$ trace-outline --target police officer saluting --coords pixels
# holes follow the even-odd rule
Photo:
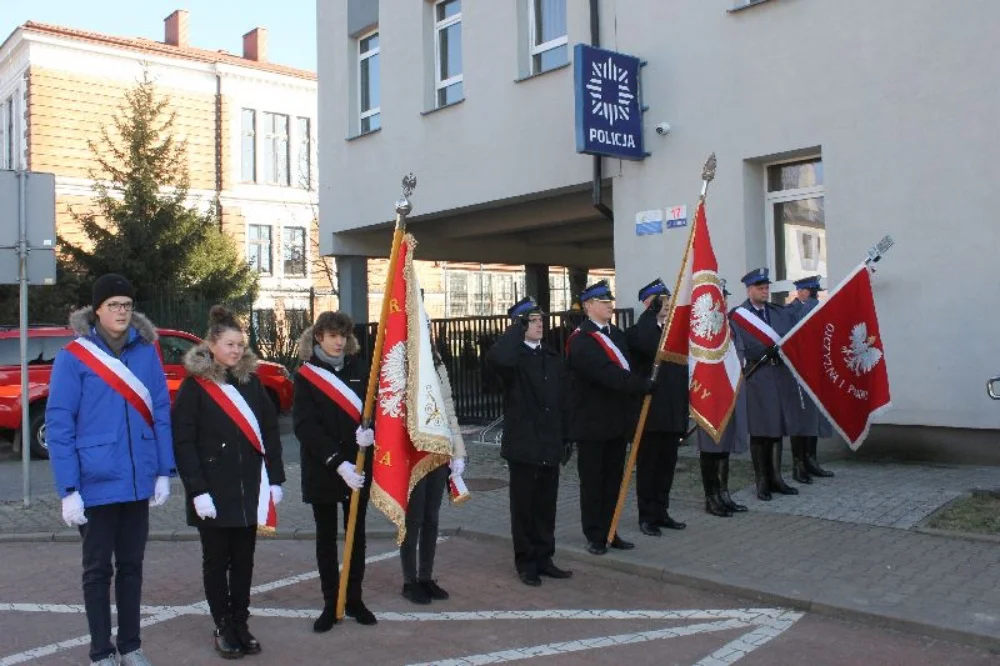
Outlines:
[[[656,391],[653,395],[637,458],[637,475],[636,488],[640,531],[647,536],[661,536],[660,527],[678,530],[686,528],[686,524],[675,520],[668,514],[669,498],[678,457],[678,447],[687,428],[688,416],[688,368],[674,363],[664,363],[660,365]],[[634,370],[643,377],[649,377],[658,351],[663,327],[669,310],[670,291],[658,277],[638,291],[638,297],[645,307],[636,324],[625,333],[634,362]]]
[[[628,359],[625,334],[612,323],[614,297],[606,280],[602,280],[586,288],[579,296],[586,318],[570,337],[567,350],[570,375],[570,412],[569,435],[577,444],[582,528],[591,554],[602,555],[607,552],[607,539],[623,475],[627,440],[633,434],[636,396],[654,391],[656,385],[648,378],[632,372]],[[615,534],[610,544],[612,548],[626,550],[635,546]]]
[[[563,456],[566,389],[565,367],[562,356],[542,343],[544,313],[530,297],[517,302],[507,313],[513,322],[487,353],[486,360],[502,378],[504,386],[504,429],[500,453],[509,465],[511,527],[515,564],[520,580],[528,586],[541,586],[541,576],[559,579],[569,578],[573,573],[559,568],[551,561],[555,550],[555,521],[560,462]]]

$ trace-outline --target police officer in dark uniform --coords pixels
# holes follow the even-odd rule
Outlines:
[[[770,501],[772,492],[788,495],[797,495],[799,490],[786,484],[781,475],[782,440],[801,406],[792,402],[788,386],[794,385],[795,380],[778,355],[775,347],[765,345],[750,333],[734,318],[733,330],[742,337],[748,369],[760,365],[746,383],[750,445],[756,481],[757,497],[763,501]],[[746,287],[748,298],[740,306],[772,329],[779,338],[790,330],[795,320],[793,314],[786,308],[769,302],[770,286],[769,272],[766,267],[752,270],[740,279]]]
[[[647,536],[661,536],[660,527],[678,530],[686,528],[686,524],[675,520],[668,514],[669,498],[678,457],[678,448],[687,428],[688,418],[688,366],[665,362],[660,365],[656,389],[653,394],[637,457],[636,489],[640,531]],[[651,375],[669,308],[670,291],[658,277],[638,291],[638,299],[645,307],[636,324],[625,332],[634,363],[634,371],[645,378]]]
[[[551,561],[555,550],[555,521],[560,462],[564,453],[564,429],[567,380],[563,357],[542,342],[544,311],[529,297],[520,301],[507,311],[513,322],[487,353],[486,360],[502,379],[504,388],[504,427],[500,455],[507,461],[510,475],[509,497],[515,566],[521,581],[528,586],[541,586],[541,576],[559,579],[569,578],[573,573],[559,568]]]
[[[627,355],[626,335],[612,323],[614,297],[606,280],[602,280],[586,288],[579,296],[586,318],[571,335],[567,346],[568,364],[570,372],[570,409],[569,436],[577,445],[582,528],[591,554],[602,555],[607,552],[607,539],[623,475],[627,441],[634,434],[636,397],[651,392],[656,388],[651,380],[632,371]],[[635,546],[615,533],[610,544],[612,548],[626,550]]]

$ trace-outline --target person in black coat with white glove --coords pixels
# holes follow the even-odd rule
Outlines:
[[[360,475],[354,470],[358,448],[374,445],[374,431],[360,427],[360,419],[369,377],[369,364],[358,353],[359,349],[350,317],[344,313],[328,311],[320,314],[314,325],[303,333],[299,342],[299,356],[305,362],[295,376],[293,410],[294,432],[300,443],[303,501],[312,506],[316,527],[316,558],[325,608],[313,624],[315,632],[328,632],[336,622],[336,606],[339,589],[338,553],[337,548],[338,510],[343,511],[343,525],[347,526],[351,493],[359,489],[360,494],[346,600],[345,614],[363,625],[377,624],[377,618],[362,602],[362,586],[365,570],[365,522],[371,487],[372,455],[366,456],[365,471]]]

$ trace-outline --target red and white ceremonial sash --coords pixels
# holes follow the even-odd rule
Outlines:
[[[740,327],[765,346],[769,347],[780,344],[781,338],[772,327],[761,318],[752,312],[744,306],[739,306],[733,312],[732,317],[742,326]]]
[[[257,508],[257,528],[272,532],[277,526],[277,513],[272,498],[266,463],[266,453],[258,420],[244,398],[235,387],[229,384],[218,383],[197,376],[196,380],[239,428],[242,433],[261,456],[261,476]]]
[[[68,344],[66,349],[117,392],[138,412],[149,426],[153,427],[153,408],[151,396],[148,389],[125,364],[86,338],[81,337]]]
[[[630,370],[630,366],[626,358],[609,337],[600,331],[592,331],[586,333],[596,340],[609,359],[623,369]],[[578,327],[570,336],[566,344],[567,354],[569,349],[569,341],[574,336],[581,332]]]
[[[321,367],[306,362],[299,368],[299,374],[332,400],[357,423],[360,425],[363,407],[363,403],[360,398],[349,386],[333,373]]]

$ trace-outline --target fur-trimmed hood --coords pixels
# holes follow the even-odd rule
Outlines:
[[[222,383],[226,382],[226,374],[227,368],[215,361],[207,343],[203,342],[189,350],[184,357],[184,366],[191,375]],[[259,365],[259,361],[254,353],[248,349],[235,367],[231,369],[232,374],[240,384],[246,384]]]
[[[299,339],[298,346],[298,353],[299,357],[303,362],[307,362],[311,360],[313,356],[313,348],[315,344],[314,335],[314,327],[310,325],[302,334]],[[344,350],[345,357],[356,354],[359,350],[359,343],[352,332],[347,338]]]
[[[86,306],[72,312],[69,317],[68,325],[75,333],[81,336],[89,336],[98,319],[92,306]],[[130,322],[130,326],[135,329],[139,337],[151,344],[159,340],[155,325],[144,315],[134,310]]]

